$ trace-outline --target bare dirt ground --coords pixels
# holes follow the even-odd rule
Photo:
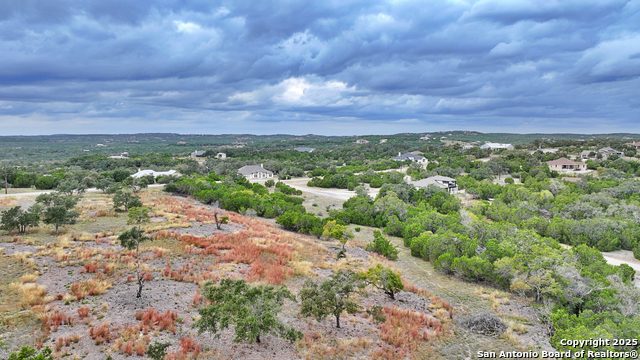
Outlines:
[[[269,222],[219,210],[230,217],[230,223],[217,230],[212,217],[214,209],[187,198],[172,197],[152,189],[142,192],[143,204],[152,206],[154,222],[149,224],[149,235],[154,237],[140,248],[141,269],[146,278],[142,298],[135,298],[135,252],[120,247],[116,235],[126,228],[126,214],[109,212],[110,200],[102,194],[86,194],[79,206],[82,215],[78,224],[66,227],[57,234],[44,225],[25,234],[0,234],[0,359],[23,345],[48,346],[54,350],[54,358],[74,359],[122,359],[142,356],[151,342],[170,342],[168,359],[356,359],[447,358],[434,353],[432,343],[454,336],[448,311],[443,308],[445,302],[416,287],[412,292],[401,292],[395,301],[374,290],[358,301],[364,306],[381,305],[389,312],[386,323],[378,324],[363,310],[354,315],[342,314],[342,328],[336,329],[332,317],[320,322],[298,316],[300,302],[288,302],[280,316],[282,322],[303,332],[305,338],[293,344],[274,336],[264,335],[260,344],[234,343],[233,327],[222,331],[218,339],[208,332],[199,334],[191,325],[199,318],[198,308],[206,305],[198,291],[207,280],[216,281],[223,277],[247,279],[252,282],[284,284],[296,295],[306,279],[321,280],[339,269],[363,270],[384,260],[358,247],[350,248],[346,259],[335,260],[339,244],[281,230]],[[404,318],[418,322],[414,332],[401,332],[411,322]],[[284,256],[284,267],[273,260]],[[401,324],[396,330],[389,324]],[[251,258],[255,251],[261,254]]]
[[[314,187],[310,187],[305,184],[311,179],[294,179],[292,180],[287,180],[283,182],[292,187],[299,190],[303,191],[303,193],[307,193],[323,197],[327,197],[339,200],[345,201],[354,196],[356,196],[355,192],[344,189],[330,189]],[[368,188],[370,196],[375,198],[379,192],[379,189],[373,188]]]

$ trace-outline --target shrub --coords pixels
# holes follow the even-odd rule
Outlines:
[[[28,346],[23,346],[19,352],[10,354],[8,360],[54,360],[51,354],[52,350],[48,347],[46,347],[39,353],[34,349]]]
[[[385,322],[386,318],[384,314],[382,306],[378,305],[375,305],[365,311],[369,314],[373,319],[376,324],[380,324]]]
[[[154,343],[150,345],[147,351],[147,354],[151,359],[156,360],[164,360],[164,359],[166,355],[166,348],[170,346],[170,343],[164,343],[154,342]]]
[[[398,251],[394,245],[386,238],[383,236],[379,230],[375,230],[373,234],[374,234],[374,240],[366,246],[366,250],[375,252],[381,254],[389,259],[396,260],[398,256]]]
[[[454,260],[451,267],[455,275],[468,281],[480,281],[488,279],[493,275],[493,266],[489,261],[478,256],[471,257],[463,256]]]
[[[439,271],[445,274],[451,274],[452,272],[452,265],[454,260],[454,256],[451,255],[451,253],[447,253],[440,255],[436,261],[434,263],[434,268]]]
[[[355,229],[353,229],[357,232],[360,232],[361,230],[361,228],[359,227],[355,227]]]

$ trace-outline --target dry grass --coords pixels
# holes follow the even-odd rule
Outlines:
[[[112,281],[108,280],[103,280],[99,278],[93,278],[85,281],[77,282],[72,284],[70,289],[72,294],[79,300],[83,299],[88,295],[94,296],[99,295],[106,293],[108,289],[112,287]]]
[[[22,263],[34,264],[35,263],[32,259],[28,259],[34,254],[30,252],[17,252],[12,255],[16,260],[17,260]]]
[[[302,352],[307,360],[334,359],[350,359],[364,356],[374,343],[371,338],[361,336],[356,338],[340,339],[336,341],[332,339],[328,339],[317,331],[310,333],[305,333],[304,337],[298,343],[298,350]]]
[[[175,334],[176,330],[175,328],[176,324],[176,320],[178,316],[176,312],[168,310],[164,313],[160,312],[151,307],[146,312],[141,310],[136,312],[136,319],[140,321],[141,330],[146,334],[149,330],[155,330],[162,331],[167,330]]]
[[[73,325],[73,318],[65,313],[56,308],[54,311],[47,312],[41,316],[41,325],[43,333],[44,333],[46,337],[52,328],[54,332],[57,331],[60,325]]]
[[[0,207],[12,207],[19,206],[19,204],[15,199],[8,197],[10,198],[4,198],[0,199]]]
[[[37,272],[36,274],[26,274],[21,277],[20,280],[23,283],[35,283],[38,277],[38,276]]]
[[[89,315],[90,309],[88,306],[82,306],[84,307],[80,307],[77,311],[78,311],[79,318],[82,319],[86,318]]]
[[[47,294],[46,287],[35,283],[13,283],[9,285],[12,289],[17,291],[21,294],[20,305],[22,309],[28,309],[36,305],[40,305],[48,303],[54,300],[53,297],[47,296],[45,295]]]
[[[112,338],[111,339],[112,334],[109,322],[104,322],[96,327],[91,327],[89,331],[90,337],[94,340],[96,345],[100,345],[104,342],[110,342]]]
[[[414,353],[420,345],[433,339],[442,333],[443,329],[440,321],[423,313],[408,309],[404,309],[396,307],[384,307],[383,312],[386,317],[386,321],[380,325],[380,338],[389,344],[398,348],[405,348]]]
[[[198,355],[201,351],[200,347],[192,336],[187,337],[181,337],[181,344],[177,352],[170,352],[166,355],[165,360],[175,360],[194,359],[198,357]]]
[[[311,277],[315,276],[315,275],[311,269],[314,265],[312,262],[308,261],[291,261],[290,263],[289,261],[289,266],[293,269],[295,274],[307,277]]]

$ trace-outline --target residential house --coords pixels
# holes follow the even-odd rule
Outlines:
[[[192,151],[191,156],[192,158],[201,157],[203,157],[205,155],[206,151],[202,150],[197,150],[193,152]]]
[[[458,190],[457,183],[455,179],[449,177],[437,175],[413,182],[410,182],[410,184],[419,189],[428,187],[430,185],[434,185],[442,189],[446,190],[450,193],[456,193]]]
[[[407,153],[403,154],[399,153],[397,157],[392,158],[392,160],[399,161],[412,160],[410,161],[415,162],[419,164],[424,164],[424,165],[428,164],[428,159],[420,155],[412,153]]]
[[[360,139],[356,140],[356,143],[359,144],[365,144],[369,143],[369,141],[365,139]]]
[[[153,170],[146,169],[148,170],[143,170],[139,169],[137,173],[131,175],[131,177],[136,178],[145,177],[143,176],[153,175],[155,179],[156,178],[160,176],[165,176],[176,175],[179,173],[175,170],[171,170],[162,172],[158,172]]]
[[[387,139],[381,139],[379,143],[382,144],[387,142],[389,140]]]
[[[244,166],[237,171],[247,178],[248,180],[253,179],[273,178],[273,172],[270,171],[263,168],[263,164],[259,165],[261,166],[255,165],[250,165]]]
[[[128,154],[129,156],[128,152],[123,152],[119,155],[115,156],[109,156],[109,158],[114,159],[129,159]]]
[[[215,157],[217,159],[225,159],[227,157],[226,154],[227,153],[217,153]]]
[[[630,147],[632,147],[639,151],[640,151],[640,142],[639,142],[634,141],[630,143],[626,143],[624,144]]]
[[[556,160],[546,162],[550,170],[561,171],[577,171],[586,170],[586,164],[582,162],[575,162],[563,157]]]
[[[310,153],[314,151],[315,149],[316,148],[304,147],[298,147],[293,149],[299,152],[308,152]]]
[[[425,135],[425,136],[420,137],[420,141],[421,140],[425,141],[430,140],[430,136],[429,135]]]
[[[601,149],[600,150],[599,148],[598,153],[601,154],[603,159],[607,159],[609,156],[613,155],[617,155],[620,157],[624,157],[624,153],[621,151],[616,150],[610,147],[606,147]]]
[[[585,150],[581,152],[580,155],[581,158],[586,160],[587,159],[594,159],[596,156],[594,151],[592,150]]]
[[[494,150],[503,149],[510,150],[514,150],[514,146],[511,144],[507,144],[495,143],[487,142],[483,145],[479,147],[482,149],[490,149]]]

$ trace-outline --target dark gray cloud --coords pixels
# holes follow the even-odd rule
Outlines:
[[[515,131],[640,131],[637,112],[640,102],[640,0],[499,1],[495,0],[374,1],[368,0],[310,2],[291,0],[240,1],[178,0],[148,1],[103,0],[19,1],[0,0],[0,127],[8,134],[164,131],[188,133],[221,132],[281,133],[286,132],[333,134],[461,129]]]

